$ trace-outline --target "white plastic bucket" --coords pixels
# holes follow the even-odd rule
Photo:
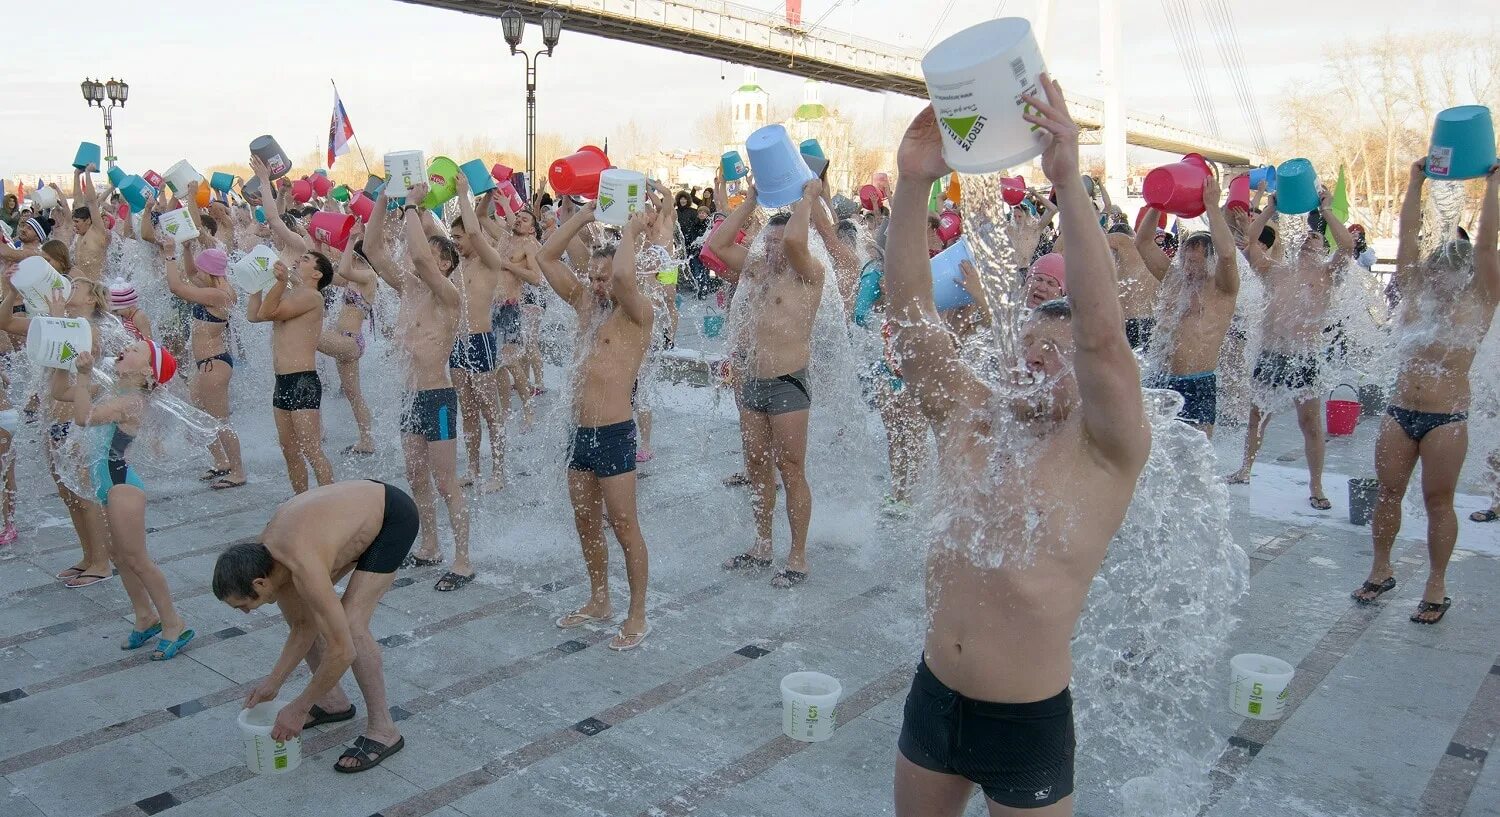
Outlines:
[[[956,242],[932,258],[930,262],[933,284],[934,303],[939,311],[946,311],[972,304],[972,299],[962,282],[963,276],[960,265],[964,260],[974,264],[974,258],[965,238],[960,237]]]
[[[1011,16],[987,21],[956,33],[934,46],[923,58],[922,70],[943,138],[943,155],[950,168],[962,173],[988,173],[1016,166],[1041,154],[1042,142],[1039,130],[1022,118],[1026,105],[1020,94],[1042,95],[1038,77],[1046,68],[1029,21]]]
[[[43,316],[32,318],[28,328],[26,348],[29,359],[37,365],[73,371],[79,354],[92,351],[92,334],[89,323],[85,319]]]
[[[276,741],[271,738],[272,727],[279,711],[288,704],[284,701],[269,701],[240,711],[237,721],[241,734],[247,767],[256,774],[272,775],[288,773],[296,769],[301,762],[301,743],[300,736],[287,741]]]
[[[759,128],[747,138],[746,149],[755,178],[759,204],[771,209],[789,206],[802,198],[804,185],[816,177],[803,158],[798,148],[782,125],[774,124]]]
[[[835,707],[841,696],[842,688],[839,681],[821,672],[794,672],[783,678],[780,685],[783,704],[783,731],[788,737],[805,742],[821,742],[831,737],[835,727]]]
[[[199,237],[200,233],[192,219],[188,210],[184,207],[161,214],[158,219],[157,230],[167,235],[177,244],[181,244],[192,239]]]
[[[228,277],[235,287],[249,294],[263,292],[271,288],[276,282],[273,268],[278,258],[276,251],[267,245],[260,244],[228,268]]]
[[[40,210],[49,210],[55,207],[58,202],[58,194],[54,189],[45,186],[41,186],[32,191],[29,196],[33,204]]]
[[[1237,715],[1259,720],[1278,720],[1282,715],[1289,693],[1289,685],[1295,671],[1292,665],[1283,660],[1267,655],[1248,653],[1234,656],[1231,660],[1230,709]]]
[[[600,173],[599,181],[597,221],[614,226],[623,226],[634,213],[642,209],[645,201],[647,180],[643,174],[634,171],[612,168]]]
[[[18,262],[17,269],[11,281],[22,297],[30,316],[45,316],[49,314],[48,296],[56,290],[66,300],[71,294],[71,282],[55,270],[46,259],[40,256],[30,256]]]
[[[427,181],[426,166],[422,152],[413,150],[392,152],[385,155],[384,164],[388,181],[386,191],[388,198],[404,198],[411,186]]]
[[[173,192],[179,196],[185,195],[189,185],[195,181],[202,183],[204,178],[185,160],[180,160],[169,168],[167,172],[163,175],[163,179]]]

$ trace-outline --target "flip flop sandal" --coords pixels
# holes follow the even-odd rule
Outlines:
[[[609,649],[619,652],[624,652],[632,650],[640,646],[653,629],[649,621],[641,633],[625,633],[622,628],[621,632],[613,639],[608,644]]]
[[[147,644],[150,640],[161,632],[161,625],[159,622],[144,630],[133,630],[121,645],[121,650],[135,650]]]
[[[402,568],[417,567],[421,568],[442,565],[443,559],[441,556],[435,559],[425,559],[412,555],[408,555],[401,565]]]
[[[809,575],[804,571],[784,570],[778,572],[771,582],[772,586],[781,589],[789,589],[803,583]]]
[[[69,583],[65,582],[65,587],[72,589],[79,589],[93,585],[107,580],[113,577],[114,574],[107,576],[95,574],[79,573],[72,577],[68,582],[83,579],[89,580],[79,584]]]
[[[722,480],[722,484],[728,487],[740,487],[750,485],[750,480],[744,473],[736,473]]]
[[[478,573],[472,573],[466,576],[449,571],[434,584],[434,589],[440,592],[450,592],[460,589],[473,581]]]
[[[1360,589],[1351,594],[1351,598],[1361,604],[1372,604],[1381,595],[1396,588],[1396,582],[1393,576],[1378,584],[1367,581],[1363,583]],[[1362,592],[1375,594],[1366,598],[1357,595]]]
[[[335,771],[343,773],[357,773],[376,767],[387,758],[404,748],[404,736],[398,739],[394,744],[387,746],[363,736],[355,739],[353,746],[341,755],[340,760],[347,758],[356,760],[358,764],[351,766],[344,766],[336,762],[334,766]]]
[[[210,485],[211,489],[216,491],[236,488],[245,486],[247,483],[245,480],[233,481],[225,477],[216,480]]]
[[[1500,518],[1500,514],[1492,509],[1485,509],[1487,510],[1477,511],[1470,514],[1469,519],[1474,522],[1482,523],[1493,522]]]
[[[165,638],[159,639],[157,648],[151,657],[153,661],[163,661],[170,660],[195,638],[195,632],[191,629],[186,629],[177,639],[170,641]]]
[[[312,706],[309,710],[309,720],[305,722],[304,729],[320,725],[335,723],[351,720],[356,716],[356,708],[352,703],[346,711],[331,713],[316,705]]]
[[[200,481],[213,481],[229,474],[230,470],[223,470],[211,468],[207,470],[204,474],[199,477]]]
[[[607,623],[613,616],[595,616],[578,611],[574,611],[561,617],[555,621],[556,626],[562,629],[572,629],[595,623]]]
[[[1331,501],[1325,497],[1310,496],[1309,499],[1310,506],[1314,509],[1319,510],[1329,510],[1333,507]]]
[[[1442,603],[1429,602],[1424,600],[1419,603],[1417,610],[1410,618],[1411,622],[1427,625],[1433,625],[1439,623],[1444,617],[1451,605],[1451,597],[1445,597]],[[1432,619],[1424,619],[1420,616],[1430,613],[1437,613],[1437,617]]]
[[[56,574],[55,578],[59,580],[68,580],[74,578],[83,573],[84,568],[75,566],[63,570]]]
[[[736,555],[722,564],[722,568],[726,570],[739,570],[748,568],[763,569],[771,566],[773,560],[769,558],[757,558],[747,552]]]
[[[367,457],[373,456],[375,452],[371,451],[367,451],[357,450],[353,444],[352,444],[342,449],[342,453],[344,456]]]

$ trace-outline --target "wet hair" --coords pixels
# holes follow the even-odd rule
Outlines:
[[[846,218],[839,221],[836,228],[837,234],[840,240],[853,247],[857,241],[858,231],[858,227],[854,221]]]
[[[1134,232],[1128,223],[1124,222],[1115,222],[1109,225],[1107,232],[1112,234],[1117,233],[1129,236],[1133,236]]]
[[[281,222],[290,230],[296,231],[298,226],[296,219],[289,213],[280,213]]]
[[[219,600],[226,601],[231,597],[253,599],[257,597],[253,584],[254,579],[269,577],[274,563],[271,554],[264,544],[257,542],[239,542],[225,549],[219,556],[214,567],[212,582],[212,591]]]
[[[1206,256],[1212,256],[1214,252],[1213,240],[1209,233],[1201,232],[1197,232],[1187,237],[1181,244],[1181,249],[1185,251],[1196,248],[1203,252]]]
[[[591,256],[592,259],[613,259],[618,245],[614,243],[611,243],[595,247]]]
[[[332,281],[334,273],[334,268],[332,263],[326,255],[317,251],[309,251],[309,255],[313,257],[315,266],[319,273],[319,280],[317,288],[320,292],[326,288]]]
[[[1265,248],[1270,249],[1275,243],[1277,236],[1276,231],[1269,226],[1264,227],[1258,240]]]
[[[449,272],[456,270],[460,262],[460,255],[456,244],[452,239],[441,236],[433,236],[429,238],[429,243],[433,248],[438,258],[440,266],[446,265]]]
[[[91,210],[86,206],[82,206],[72,210],[72,216],[74,219],[87,220],[91,218]]]
[[[1032,316],[1039,318],[1049,318],[1071,320],[1073,315],[1069,302],[1064,297],[1046,301],[1036,307],[1032,311]]]
[[[1440,243],[1425,259],[1424,266],[1429,268],[1438,267],[1445,267],[1451,269],[1466,269],[1473,261],[1473,246],[1471,242],[1461,239],[1454,239]]]
[[[780,212],[771,216],[767,221],[765,226],[768,228],[775,227],[783,227],[790,221],[790,214],[785,212]]]
[[[1322,235],[1327,227],[1327,221],[1317,209],[1308,212],[1306,218],[1310,235]]]
[[[57,266],[61,267],[61,271],[65,274],[71,269],[71,262],[69,248],[65,242],[57,239],[51,239],[41,244],[40,251]]]
[[[543,192],[538,201],[539,206],[544,207],[548,207],[553,206],[554,200],[550,193]]]
[[[102,283],[82,278],[72,278],[72,285],[75,289],[79,287],[85,288],[93,301],[93,313],[96,317],[111,314],[112,308],[108,286]]]
[[[217,236],[218,225],[216,220],[210,215],[204,214],[200,216],[201,223],[211,236]]]
[[[368,264],[369,264],[369,259],[365,252],[363,238],[356,240],[352,248],[354,253]]]

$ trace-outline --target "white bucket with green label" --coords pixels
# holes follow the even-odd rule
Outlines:
[[[74,370],[79,353],[92,352],[92,333],[88,321],[78,318],[41,316],[31,318],[27,334],[26,349],[29,359],[35,364],[55,369]]]
[[[1231,677],[1229,703],[1231,711],[1240,716],[1260,720],[1278,720],[1282,715],[1289,693],[1289,685],[1295,671],[1292,665],[1281,659],[1261,654],[1238,654],[1231,659]]]
[[[247,767],[256,774],[273,775],[287,773],[297,768],[301,760],[301,736],[285,741],[276,741],[270,735],[278,712],[287,705],[287,701],[269,701],[240,711],[237,722],[241,733]]]
[[[633,214],[645,207],[647,179],[643,174],[634,171],[612,168],[601,172],[599,177],[598,206],[595,219],[603,223],[615,226],[623,226]]]
[[[28,256],[19,262],[10,281],[23,298],[28,314],[32,316],[47,316],[50,311],[48,300],[51,294],[55,292],[65,300],[71,296],[71,282],[55,269],[43,256]]]
[[[986,21],[954,34],[933,47],[922,60],[922,70],[943,139],[943,155],[950,168],[962,173],[989,173],[1022,164],[1042,153],[1041,131],[1022,117],[1028,105],[1021,98],[1022,93],[1043,97],[1039,77],[1046,69],[1030,23],[1022,18],[1009,17]]]
[[[157,230],[169,237],[177,244],[181,244],[192,239],[199,237],[200,233],[188,210],[184,207],[161,214],[158,219]]]
[[[841,696],[842,689],[839,681],[821,672],[794,672],[783,678],[780,685],[783,703],[783,730],[785,735],[796,740],[807,742],[821,742],[831,737],[835,727],[835,708]]]
[[[272,287],[276,281],[273,268],[278,258],[276,251],[267,245],[260,244],[229,267],[228,277],[235,287],[249,294],[264,292]]]

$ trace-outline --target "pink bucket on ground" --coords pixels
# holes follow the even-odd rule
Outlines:
[[[1204,187],[1212,172],[1206,160],[1198,154],[1186,154],[1181,161],[1159,167],[1149,172],[1144,181],[1142,189],[1143,197],[1148,205],[1162,211],[1185,218],[1194,218],[1203,214],[1206,208],[1203,201]]]

